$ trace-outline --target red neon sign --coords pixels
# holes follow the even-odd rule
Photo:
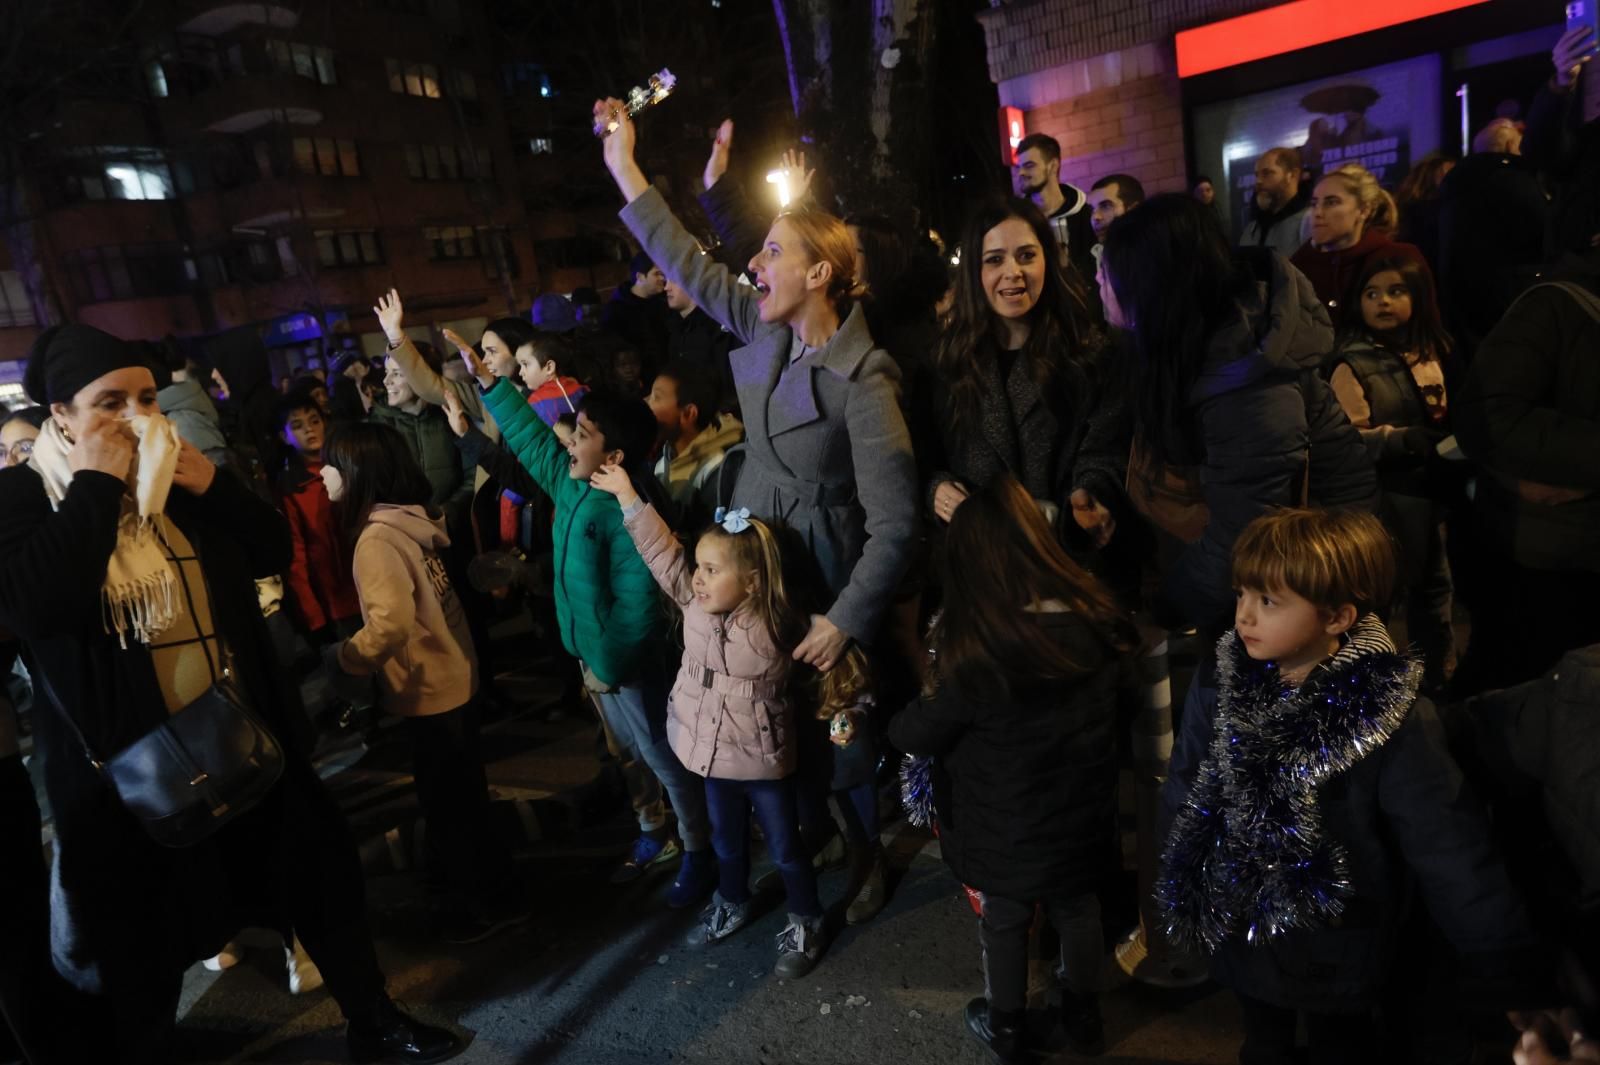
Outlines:
[[[1007,106],[1000,108],[999,113],[1002,157],[1007,166],[1015,165],[1018,143],[1027,136],[1023,111],[1018,107]]]
[[[1489,0],[1294,0],[1294,2],[1180,32],[1175,37],[1178,75],[1183,78],[1193,76],[1484,3]]]

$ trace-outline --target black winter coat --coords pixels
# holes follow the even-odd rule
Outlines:
[[[1552,186],[1547,257],[1553,260],[1565,253],[1582,253],[1589,247],[1591,238],[1600,232],[1600,121],[1583,121],[1585,80],[1598,75],[1587,64],[1571,90],[1563,95],[1552,90],[1550,80],[1542,86],[1530,105],[1521,152]]]
[[[1600,317],[1571,293],[1551,284],[1529,289],[1485,339],[1452,404],[1452,419],[1463,450],[1493,473],[1478,479],[1474,510],[1498,549],[1531,568],[1600,570],[1600,357]],[[1588,294],[1591,304],[1600,304],[1600,251],[1590,250],[1583,259],[1569,257],[1547,280],[1572,284]],[[1570,489],[1579,496],[1565,501],[1534,502],[1516,489],[1519,482]]]
[[[1125,402],[1118,388],[1105,387],[1074,405],[1067,396],[1043,393],[1029,375],[1020,353],[1003,382],[997,360],[991,353],[976,360],[981,386],[977,416],[956,423],[945,382],[934,376],[943,469],[936,469],[926,488],[926,503],[931,514],[936,487],[944,481],[956,481],[975,492],[1002,473],[1010,472],[1032,497],[1056,504],[1065,522],[1071,525],[1069,497],[1074,489],[1084,488],[1108,506],[1117,508],[1125,475],[1131,429]]]
[[[1231,774],[1246,787],[1284,769],[1348,756],[1355,764],[1333,774],[1315,790],[1320,819],[1294,821],[1295,807],[1285,800],[1269,809],[1298,840],[1329,840],[1344,848],[1352,892],[1340,917],[1249,944],[1241,925],[1212,956],[1212,975],[1240,994],[1282,1007],[1329,1013],[1369,1009],[1388,976],[1414,887],[1419,887],[1434,921],[1461,956],[1462,973],[1475,993],[1516,995],[1537,982],[1535,937],[1524,908],[1490,843],[1487,820],[1446,748],[1437,712],[1427,698],[1416,698],[1387,739],[1372,736],[1373,706],[1361,707],[1360,720],[1338,720],[1345,701],[1330,695],[1325,710],[1319,692],[1369,691],[1370,653],[1352,660],[1344,652],[1307,681],[1306,706],[1323,715],[1316,730],[1279,727],[1258,762],[1242,761]],[[1232,631],[1218,645],[1219,672],[1239,678],[1219,686],[1215,678],[1191,685],[1162,798],[1163,824],[1169,827],[1202,777],[1202,762],[1214,756],[1213,734],[1222,709],[1247,722],[1269,718],[1284,699],[1275,673],[1250,660]],[[1174,830],[1167,845],[1158,892],[1175,873],[1174,854],[1190,836]],[[1249,912],[1242,901],[1225,898],[1211,902],[1242,915]],[[1380,656],[1402,663],[1385,633]],[[1218,892],[1253,879],[1223,880],[1211,879]],[[1366,735],[1358,750],[1347,750],[1346,735]]]
[[[1035,901],[1076,895],[1096,890],[1111,854],[1116,804],[1118,686],[1121,660],[1083,619],[1071,613],[1040,613],[1037,622],[1091,669],[1078,680],[1014,693],[1010,700],[969,700],[951,683],[913,703],[889,721],[889,739],[900,751],[935,757],[934,788],[942,854],[961,883],[1006,898]]]
[[[238,892],[247,884],[267,898],[279,882],[273,801],[237,820],[203,845],[172,851],[153,844],[97,773],[40,684],[34,735],[55,826],[57,895],[52,931],[57,969],[85,990],[110,990],[102,982],[134,968],[160,980],[213,953],[238,926]],[[125,651],[102,627],[101,586],[115,542],[123,482],[99,472],[77,473],[58,512],[52,511],[39,476],[27,466],[0,470],[0,623],[28,642],[41,675],[99,755],[116,753],[168,715],[148,650],[134,641]],[[304,714],[284,672],[276,667],[253,581],[286,570],[292,549],[285,518],[234,478],[219,474],[203,498],[174,488],[165,512],[196,548],[208,583],[215,626],[233,655],[234,671],[246,698],[285,747],[290,766],[275,796],[291,781],[313,788],[331,818],[339,818],[308,766]],[[233,879],[239,867],[223,857],[256,852],[260,866],[246,882]]]
[[[1277,253],[1244,253],[1258,276],[1252,296],[1238,306],[1238,314],[1213,334],[1202,370],[1189,393],[1186,428],[1200,459],[1198,472],[1209,517],[1199,540],[1183,547],[1162,575],[1161,608],[1190,624],[1216,634],[1231,626],[1234,604],[1231,576],[1232,547],[1245,526],[1271,508],[1299,504],[1303,491],[1313,505],[1375,508],[1378,500],[1377,478],[1366,448],[1318,370],[1335,343],[1328,317],[1309,281]]]

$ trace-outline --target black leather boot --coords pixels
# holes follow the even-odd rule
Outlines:
[[[420,1065],[444,1061],[457,1055],[465,1049],[466,1043],[450,1031],[415,1020],[404,1013],[385,996],[376,1007],[371,1018],[360,1022],[351,1019],[347,1026],[347,1048],[351,1060],[359,1065],[373,1065],[380,1062],[409,1063]]]
[[[965,1010],[965,1020],[970,1032],[988,1051],[993,1060],[1004,1065],[1020,1065],[1027,1060],[1023,1048],[1025,1011],[992,1011],[986,998],[979,997],[970,1001]]]
[[[1095,993],[1077,994],[1063,987],[1061,1010],[1061,1022],[1068,1045],[1074,1053],[1083,1056],[1095,1056],[1103,1053],[1105,1049],[1103,1022]]]

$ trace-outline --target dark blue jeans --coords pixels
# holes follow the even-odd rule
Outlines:
[[[746,781],[711,778],[705,780],[706,803],[712,830],[712,844],[719,862],[719,892],[726,901],[737,904],[749,900],[749,810],[754,806],[771,856],[785,884],[788,912],[804,917],[820,917],[823,911],[817,896],[816,878],[807,852],[800,840],[797,819],[794,777],[779,780]]]

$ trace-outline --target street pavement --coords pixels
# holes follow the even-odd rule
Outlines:
[[[613,887],[606,879],[633,835],[632,818],[596,760],[593,722],[575,716],[553,723],[531,710],[487,727],[484,744],[500,829],[518,842],[518,863],[535,908],[530,924],[477,945],[451,948],[434,937],[410,857],[418,850],[408,748],[387,728],[365,743],[353,739],[324,749],[322,767],[363,844],[374,928],[392,995],[429,1020],[472,1035],[471,1047],[457,1060],[470,1064],[629,1065],[648,1062],[761,1063],[977,1063],[989,1060],[964,1029],[962,1009],[983,987],[975,916],[939,856],[937,841],[899,820],[885,827],[894,874],[892,898],[884,912],[863,927],[843,927],[847,872],[825,873],[820,886],[839,932],[815,972],[800,981],[772,976],[776,937],[785,923],[780,896],[761,899],[762,915],[726,942],[695,950],[682,945],[695,913],[668,910],[662,901],[671,866],[629,886]],[[324,990],[293,998],[287,993],[281,943],[265,931],[247,934],[245,962],[222,975],[194,967],[187,979],[180,1027],[190,1060],[274,1063],[344,1061],[341,1017]],[[1232,999],[1213,986],[1178,994],[1121,984],[1104,995],[1109,1062],[1225,1063],[1234,1061],[1240,1033]],[[1048,966],[1037,966],[1036,994],[1049,986]],[[755,876],[769,867],[757,843]],[[1048,1024],[1048,1013],[1035,1011],[1033,1024]]]

